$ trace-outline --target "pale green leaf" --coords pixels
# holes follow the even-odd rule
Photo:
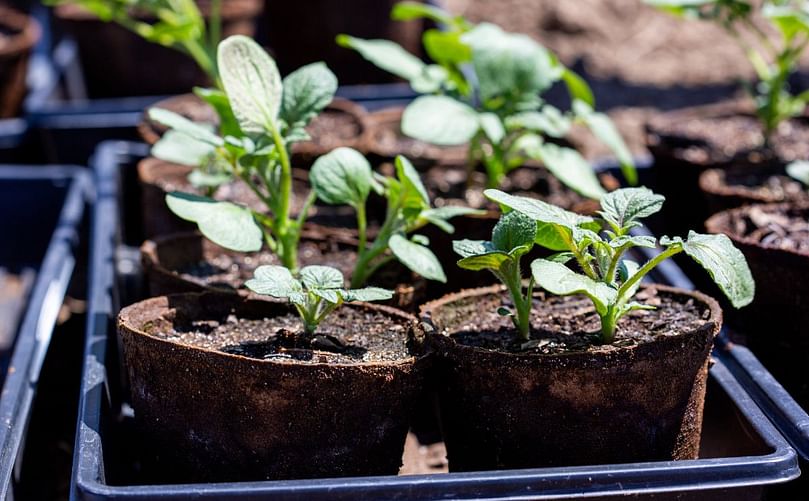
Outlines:
[[[606,193],[599,181],[591,165],[574,149],[559,146],[552,143],[545,142],[538,146],[536,159],[542,162],[545,167],[561,182],[583,196],[597,200]]]
[[[389,247],[397,259],[411,270],[417,273],[427,279],[442,282],[446,282],[446,276],[440,263],[435,255],[430,249],[409,240],[402,235],[396,234],[391,237],[389,243]]]
[[[402,132],[407,136],[433,144],[447,146],[464,144],[470,141],[480,128],[477,112],[470,106],[446,96],[421,96],[408,105],[403,114],[401,124]]]
[[[323,62],[317,62],[302,67],[286,76],[283,81],[283,96],[280,114],[287,124],[295,124],[306,125],[332,101],[338,85],[337,78]]]
[[[492,240],[492,244],[496,250],[510,253],[515,249],[519,247],[529,247],[533,246],[537,230],[537,223],[531,218],[517,211],[512,211],[501,216],[498,222],[493,229]]]
[[[630,185],[636,185],[638,181],[637,174],[632,156],[623,139],[613,123],[607,115],[593,111],[592,107],[583,101],[574,99],[573,106],[574,113],[583,120],[592,133],[597,138],[613,152],[618,160],[621,168],[622,174]]]
[[[393,291],[376,287],[368,287],[360,289],[352,289],[345,291],[344,300],[348,302],[360,301],[365,302],[378,301],[391,299],[395,295]]]
[[[505,125],[508,130],[518,130],[523,129],[558,138],[565,136],[570,130],[571,123],[570,119],[559,110],[552,106],[546,105],[539,111],[524,111],[510,116],[505,119]],[[529,149],[526,143],[517,148],[525,149]],[[539,141],[532,144],[540,144],[544,141]]]
[[[281,108],[283,89],[280,75],[275,62],[260,45],[250,38],[242,35],[234,35],[221,42],[218,47],[218,66],[222,83],[231,105],[234,114],[243,132],[248,133],[264,133],[277,127],[276,122]]]
[[[185,165],[196,166],[202,164],[206,158],[215,152],[215,147],[209,143],[200,140],[174,129],[170,129],[164,133],[160,139],[152,146],[151,155],[163,161]]]
[[[313,290],[316,289],[341,289],[344,285],[344,277],[340,271],[330,266],[310,265],[302,268],[300,272],[301,280],[307,289]]]
[[[366,40],[341,34],[337,36],[336,41],[340,46],[356,50],[362,57],[383,70],[409,81],[420,77],[426,65],[417,57],[411,54],[394,42],[382,39]]]
[[[220,146],[224,144],[223,139],[215,134],[209,124],[197,124],[178,114],[161,108],[149,108],[148,113],[149,119],[196,140],[210,145],[214,147]]]
[[[578,294],[584,294],[592,300],[599,315],[605,315],[609,305],[615,302],[617,298],[617,291],[604,283],[596,281],[573,271],[563,264],[542,259],[537,259],[531,263],[532,274],[537,284],[550,293],[563,296]]]
[[[257,251],[261,248],[263,241],[263,231],[256,223],[250,210],[229,202],[221,202],[196,195],[178,192],[174,192],[166,195],[166,202],[171,211],[183,219],[196,223],[203,235],[216,244],[231,250],[246,252]]]
[[[290,271],[286,268],[282,266],[272,265],[264,265],[257,267],[253,274],[253,278],[246,281],[245,286],[249,289],[258,294],[267,295],[278,298],[289,298],[293,295],[301,293],[303,289],[301,283],[293,277]]]
[[[797,180],[807,186],[809,186],[809,161],[801,160],[797,161],[794,161],[787,165],[786,168],[787,174],[791,177]]]
[[[394,161],[397,173],[397,177],[405,194],[404,207],[429,207],[430,203],[429,197],[425,188],[421,180],[418,172],[407,158],[399,154]]]
[[[489,140],[495,145],[500,143],[506,135],[505,129],[500,119],[496,114],[489,112],[484,112],[479,115],[480,126]]]
[[[616,230],[627,230],[640,224],[638,220],[648,217],[660,211],[666,198],[644,187],[619,189],[604,195],[601,199],[601,210],[599,214]]]
[[[366,158],[356,150],[346,147],[340,147],[327,154],[319,157],[310,168],[309,180],[313,189],[319,199],[329,204],[349,204],[355,207],[364,204],[371,190],[372,169]]]
[[[682,245],[684,252],[702,265],[711,277],[736,308],[742,307],[752,302],[755,294],[755,284],[750,270],[743,254],[735,247],[730,239],[724,234],[713,235],[699,234],[691,231]]]

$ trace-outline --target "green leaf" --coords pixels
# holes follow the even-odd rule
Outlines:
[[[619,277],[622,283],[624,283],[637,273],[640,268],[637,262],[625,259],[620,262],[618,270]],[[622,300],[625,301],[633,297],[641,285],[641,281],[638,281],[626,292]]]
[[[228,182],[233,178],[225,172],[206,172],[197,168],[190,173],[187,178],[191,185],[197,188],[215,188]]]
[[[310,265],[302,268],[300,272],[301,280],[307,289],[311,290],[318,289],[342,289],[344,285],[344,277],[340,271],[330,266]]]
[[[547,89],[562,76],[561,67],[557,66],[546,49],[526,35],[507,33],[497,26],[489,23],[482,23],[462,36],[461,40],[471,46],[473,53],[473,65],[478,80],[480,96],[484,103],[500,96],[521,96],[525,94],[536,95]]]
[[[540,145],[536,151],[538,155],[537,159],[560,181],[567,186],[582,195],[596,200],[606,193],[599,181],[592,167],[576,150],[545,142]]]
[[[623,139],[614,125],[607,115],[593,111],[592,107],[584,101],[574,99],[573,106],[574,113],[583,120],[592,133],[597,138],[615,154],[620,164],[622,174],[630,185],[636,185],[638,181],[637,174],[632,156]]]
[[[562,73],[561,77],[565,83],[572,101],[578,100],[587,104],[591,107],[595,107],[595,99],[591,89],[587,82],[580,76],[576,73],[566,68],[565,68]]]
[[[327,154],[319,157],[310,168],[309,180],[312,187],[319,199],[329,204],[349,204],[356,207],[365,203],[370,192],[371,186],[372,172],[370,164],[364,156],[356,150],[346,147],[340,147]]]
[[[263,265],[255,269],[253,277],[245,282],[245,286],[249,289],[258,294],[267,295],[278,298],[289,298],[294,295],[301,293],[303,289],[301,282],[295,279],[286,267],[274,265]]]
[[[228,202],[222,202],[192,194],[177,192],[173,192],[166,195],[166,203],[172,212],[183,219],[196,223],[201,233],[210,240],[218,245],[235,251],[250,252],[260,250],[263,242],[263,231],[256,223],[250,210]]]
[[[466,239],[462,240],[457,240],[453,241],[453,250],[463,258],[467,257],[487,254],[493,252],[494,249],[491,243],[483,240],[473,240]]]
[[[533,246],[537,230],[537,223],[531,218],[517,211],[513,211],[502,215],[493,230],[492,239],[492,244],[496,250],[502,251],[508,253],[519,247],[528,247],[529,249]]]
[[[610,240],[609,245],[614,248],[622,247],[628,244],[633,247],[657,248],[656,238],[646,235],[624,235]]]
[[[170,129],[164,133],[162,137],[152,146],[151,151],[152,156],[164,161],[178,164],[196,166],[202,164],[206,158],[215,153],[215,147],[209,143],[201,141],[184,133],[174,129]]]
[[[203,125],[195,123],[180,115],[171,111],[159,108],[149,108],[148,113],[149,119],[198,141],[217,147],[224,144],[224,140],[212,132],[210,126]]]
[[[265,52],[263,48],[250,38],[242,35],[234,35],[221,42],[218,47],[218,66],[223,86],[228,97],[234,114],[243,132],[248,133],[263,133],[277,128],[277,120],[281,106],[283,89],[281,79],[274,60]]]
[[[550,293],[562,296],[577,294],[584,294],[592,300],[599,315],[605,315],[609,305],[614,303],[617,298],[617,291],[604,283],[596,281],[573,271],[563,264],[542,259],[537,259],[531,263],[532,274],[537,284]]]
[[[449,75],[446,69],[438,65],[431,64],[424,67],[423,71],[418,75],[410,80],[411,88],[416,92],[422,94],[428,94],[438,92],[447,80]]]
[[[480,126],[490,141],[494,144],[498,144],[502,141],[506,134],[503,124],[500,119],[496,114],[489,112],[485,112],[478,115]]]
[[[470,141],[480,128],[477,113],[472,107],[446,96],[421,96],[408,105],[403,114],[401,124],[402,132],[407,136],[437,145],[461,145]]]
[[[440,24],[452,25],[456,23],[451,15],[440,8],[420,2],[407,1],[403,1],[395,4],[391,12],[391,19],[399,21],[405,21],[425,18]]]
[[[429,197],[417,171],[406,157],[398,154],[394,162],[396,167],[397,177],[400,183],[404,194],[404,201],[403,206],[407,208],[410,207],[429,208],[430,202]]]
[[[755,294],[755,284],[750,270],[743,254],[735,247],[730,239],[724,234],[713,235],[699,234],[691,231],[682,245],[684,252],[704,267],[714,281],[730,300],[734,307],[739,308],[751,303]]]
[[[558,138],[564,137],[570,130],[571,122],[569,118],[556,108],[549,105],[544,105],[540,111],[528,111],[522,112],[509,116],[505,119],[505,125],[508,130],[518,130],[523,129]],[[525,149],[530,149],[526,143],[519,147]],[[540,140],[533,143],[534,145],[538,145],[545,141]],[[524,137],[532,137],[523,135],[520,139]]]
[[[461,40],[461,34],[458,32],[446,32],[434,29],[430,29],[425,32],[422,38],[425,50],[430,58],[438,64],[452,66],[471,61],[472,57],[472,51],[470,47]]]
[[[422,246],[407,239],[401,235],[397,234],[390,237],[389,246],[394,255],[397,259],[411,270],[417,273],[427,279],[446,283],[446,276],[440,263],[437,258],[429,248]]]
[[[221,91],[222,90],[196,87],[192,91],[214,109],[219,117],[219,131],[222,136],[241,136],[241,130],[229,102],[227,95]]]
[[[360,289],[352,289],[345,291],[344,298],[345,302],[353,302],[358,301],[367,302],[385,300],[391,299],[395,295],[393,291],[376,287],[367,287]]]
[[[466,257],[459,260],[456,264],[461,268],[473,271],[490,270],[499,270],[505,262],[513,260],[512,256],[506,253],[498,251],[493,251],[488,253]]]
[[[280,114],[287,124],[293,124],[306,125],[332,101],[338,85],[337,78],[323,62],[316,62],[302,67],[286,76],[283,81],[283,96]]]
[[[368,40],[352,37],[341,33],[336,39],[338,45],[355,50],[364,58],[376,66],[390,73],[409,81],[419,78],[424,71],[426,65],[417,57],[411,54],[399,45],[391,41],[382,39]]]
[[[801,160],[797,161],[794,161],[787,165],[786,168],[787,174],[791,177],[797,180],[807,186],[809,186],[809,161]]]
[[[661,210],[666,197],[659,195],[644,187],[619,189],[604,195],[601,199],[601,210],[599,214],[612,226],[615,231],[626,231],[641,224],[637,221],[650,216]]]

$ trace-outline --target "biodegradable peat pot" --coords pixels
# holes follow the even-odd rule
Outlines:
[[[15,117],[19,114],[26,91],[26,78],[29,58],[33,48],[40,38],[41,32],[39,25],[32,17],[0,4],[0,119]]]
[[[367,111],[360,105],[344,98],[335,98],[305,129],[313,139],[293,144],[291,151],[293,167],[309,167],[317,157],[327,153],[340,146],[350,147],[363,152],[367,149],[368,137],[370,130]],[[193,94],[182,94],[158,102],[151,107],[170,110],[196,122],[208,123],[218,127],[219,119],[213,108]],[[166,127],[151,120],[146,113],[138,126],[139,135],[149,144],[155,144],[166,130]]]
[[[658,192],[666,196],[667,202],[663,212],[667,233],[684,234],[690,229],[699,228],[710,215],[706,201],[699,191],[699,175],[709,168],[747,169],[753,167],[769,167],[777,169],[794,160],[809,158],[809,124],[805,118],[801,117],[784,122],[771,139],[771,148],[761,148],[763,133],[761,127],[750,106],[741,101],[730,101],[714,105],[690,108],[659,115],[647,125],[647,145],[654,158],[654,169]]]
[[[197,85],[209,85],[208,77],[190,57],[178,51],[149,42],[128,30],[112,22],[104,22],[79,6],[72,4],[63,4],[54,8],[54,15],[67,32],[76,40],[89,97],[96,98],[149,95],[167,95],[185,92]],[[255,23],[262,10],[262,0],[223,0],[222,5],[222,38],[238,34],[253,36],[255,32]],[[206,17],[210,10],[210,1],[197,0],[200,10]],[[149,21],[145,16],[142,20]]]
[[[400,466],[410,413],[422,386],[422,374],[428,361],[422,350],[422,336],[415,318],[392,308],[361,303],[346,305],[328,317],[310,344],[299,335],[300,322],[293,308],[286,303],[246,299],[237,295],[185,294],[149,299],[122,309],[118,317],[136,421],[143,438],[146,464],[160,480],[175,482],[206,482],[396,474]]]
[[[244,287],[244,282],[252,277],[254,270],[260,265],[281,264],[276,256],[268,251],[245,253],[230,251],[215,244],[196,232],[165,235],[145,242],[141,247],[141,258],[149,289],[152,296],[189,292],[211,291],[249,293]],[[298,255],[299,266],[314,265],[325,265],[337,268],[347,277],[352,273],[357,257],[357,241],[345,231],[328,228],[316,228],[303,233]],[[368,284],[394,290],[395,294],[388,304],[409,310],[415,310],[426,293],[426,281],[397,262],[393,262],[381,268],[370,280]]]
[[[740,340],[748,344],[762,362],[805,408],[809,408],[809,377],[805,369],[809,364],[809,337],[806,332],[809,319],[809,202],[797,205],[789,204],[752,205],[718,213],[707,220],[706,227],[710,233],[723,233],[729,236],[735,245],[744,254],[756,283],[756,295],[754,301],[743,309],[736,311],[728,308],[728,322],[741,336]]]
[[[368,114],[369,129],[367,147],[369,154],[383,161],[390,161],[400,154],[408,158],[417,169],[422,170],[438,164],[447,164],[462,165],[467,159],[467,145],[460,146],[442,147],[408,137],[402,133],[400,125],[405,107],[390,107]]]
[[[708,169],[701,174],[699,180],[699,186],[706,199],[709,213],[714,214],[721,211],[751,204],[790,202],[809,202],[809,194],[803,184],[787,175],[784,168],[762,167],[749,167],[751,168]]]
[[[502,285],[461,291],[421,307],[422,320],[433,330],[427,332],[427,343],[436,354],[441,418],[451,471],[465,471],[687,459],[695,459],[698,453],[709,356],[713,341],[722,324],[722,313],[716,301],[702,294],[663,286],[645,286],[638,295],[641,301],[659,306],[658,310],[631,313],[621,320],[615,342],[608,346],[593,345],[594,335],[580,333],[598,331],[598,319],[589,300],[583,297],[548,297],[538,292],[532,309],[532,346],[524,351],[511,351],[501,346],[514,342],[515,332],[510,319],[495,312],[506,296]],[[480,323],[487,325],[487,335],[481,334]]]
[[[365,39],[386,39],[401,45],[406,51],[419,57],[423,54],[421,38],[425,22],[419,19],[405,22],[391,20],[391,10],[398,0],[322,0],[288,1],[266,0],[263,18],[263,25],[270,50],[282,74],[287,74],[304,65],[323,60],[337,76],[342,85],[392,82],[399,79],[387,72],[377,68],[354,51],[340,46],[334,42],[337,35],[346,34]]]

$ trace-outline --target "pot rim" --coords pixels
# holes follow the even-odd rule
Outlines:
[[[721,175],[733,169],[732,166],[724,169],[716,168],[711,168],[704,171],[699,176],[698,183],[700,190],[710,195],[726,197],[736,197],[749,199],[752,203],[771,204],[784,202],[784,200],[768,196],[758,193],[756,189],[738,185],[729,185]],[[754,172],[751,168],[751,174],[766,174],[778,175],[777,169],[763,166]]]
[[[11,58],[32,50],[34,46],[40,40],[42,31],[40,25],[36,19],[31,16],[6,6],[0,5],[0,24],[8,27],[17,32],[9,37],[9,41],[6,47],[0,51],[0,58]]]
[[[537,353],[516,353],[493,350],[459,344],[454,341],[433,323],[431,312],[454,302],[466,298],[502,293],[506,291],[506,287],[502,283],[489,286],[462,290],[448,294],[438,299],[429,302],[421,306],[419,312],[419,317],[425,327],[425,335],[429,337],[436,336],[443,340],[451,341],[453,347],[463,351],[479,354],[502,356],[506,357],[539,360],[590,358],[600,358],[604,359],[624,353],[630,353],[641,346],[654,344],[657,340],[644,344],[621,347],[617,347],[613,352],[602,354],[579,351],[574,352],[549,354]],[[665,285],[653,283],[640,285],[642,289],[653,289],[696,299],[706,305],[711,313],[710,318],[703,321],[703,326],[713,325],[711,339],[715,338],[721,329],[723,318],[722,310],[718,302],[713,298],[703,293]],[[698,329],[684,333],[680,333],[674,336],[668,336],[663,339],[675,339]],[[542,292],[536,290],[535,295]]]
[[[283,365],[284,368],[315,369],[327,367],[341,369],[376,367],[395,368],[405,367],[429,357],[429,351],[425,348],[421,354],[412,354],[400,360],[390,361],[347,363],[343,362],[337,363],[320,362],[310,363],[299,363],[295,360],[282,362],[275,360],[258,359],[212,349],[194,346],[166,339],[161,339],[145,332],[141,327],[134,325],[128,316],[135,308],[152,307],[161,312],[170,310],[169,301],[173,298],[191,299],[206,296],[220,296],[225,300],[257,303],[283,307],[294,314],[289,302],[272,301],[258,297],[249,297],[206,291],[199,293],[183,293],[152,297],[129,305],[121,309],[116,317],[117,330],[123,330],[154,343],[162,344],[173,348],[198,352],[210,356],[218,356],[241,363],[248,362],[268,366]],[[410,326],[410,334],[414,339],[423,338],[423,329],[415,316],[393,307],[363,302],[346,303],[342,307],[376,311],[392,318],[401,325]]]
[[[809,258],[809,252],[803,252],[792,249],[785,249],[765,244],[745,236],[740,236],[729,228],[729,220],[731,216],[744,212],[754,207],[766,209],[773,209],[779,211],[792,208],[809,212],[809,202],[792,203],[788,202],[780,202],[778,203],[755,203],[721,211],[713,215],[705,221],[705,226],[708,233],[717,234],[725,234],[736,243],[759,248],[775,254],[775,253],[803,258]]]

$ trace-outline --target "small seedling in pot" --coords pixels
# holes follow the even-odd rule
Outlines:
[[[300,271],[300,279],[295,278],[289,270],[281,266],[265,265],[257,268],[252,279],[248,280],[245,285],[255,293],[289,300],[295,307],[303,323],[304,334],[311,339],[319,326],[329,314],[346,302],[362,301],[367,302],[391,299],[393,291],[374,287],[358,289],[344,289],[344,277],[340,271],[332,267],[315,265],[303,267]]]
[[[707,235],[690,232],[687,239],[663,237],[658,241],[652,236],[631,234],[632,229],[641,226],[641,220],[659,211],[665,199],[645,188],[626,188],[609,193],[602,198],[600,218],[585,217],[537,200],[513,196],[497,190],[486,190],[486,197],[513,211],[502,217],[499,241],[485,243],[464,241],[456,243],[456,250],[464,257],[458,265],[472,269],[491,269],[500,278],[511,254],[525,254],[534,243],[556,252],[551,257],[533,260],[527,294],[522,294],[519,273],[501,278],[511,293],[518,314],[512,317],[522,338],[528,339],[531,292],[536,285],[555,295],[585,294],[592,301],[601,322],[600,334],[603,343],[611,343],[614,339],[619,319],[633,310],[654,308],[632,300],[642,279],[664,260],[683,252],[704,267],[735,308],[749,304],[753,299],[755,287],[750,270],[743,255],[725,235]],[[663,251],[642,265],[625,258],[626,252],[635,247],[656,248],[659,243]],[[567,266],[568,261],[574,263],[576,270]]]
[[[313,190],[319,199],[328,204],[348,204],[356,210],[359,243],[358,248],[358,260],[351,278],[351,287],[361,287],[381,267],[395,259],[427,279],[445,282],[446,277],[440,262],[429,248],[426,237],[414,233],[430,222],[450,234],[454,229],[446,220],[459,215],[482,213],[471,209],[462,207],[431,208],[429,198],[416,170],[404,156],[395,158],[396,177],[388,177],[373,173],[370,165],[362,154],[350,148],[342,147],[318,158],[312,167],[309,175]],[[387,206],[384,221],[373,241],[368,244],[367,227],[367,202],[372,189],[386,198]]]
[[[218,72],[216,62],[216,48],[221,38],[221,24],[222,0],[211,0],[210,4],[209,27],[194,0],[45,0],[47,5],[75,4],[90,12],[105,22],[114,22],[133,32],[148,41],[183,52],[192,58],[196,63],[208,76],[212,82],[218,85]],[[141,16],[147,16],[156,20],[155,22],[143,21]]]
[[[573,122],[582,122],[617,155],[625,178],[633,185],[637,179],[631,155],[620,135],[606,115],[594,111],[594,97],[586,82],[559,62],[555,55],[525,35],[509,33],[492,24],[482,23],[477,26],[434,7],[403,1],[392,10],[393,19],[407,20],[423,17],[444,25],[447,31],[427,30],[423,38],[425,49],[435,64],[426,64],[395,43],[385,40],[364,40],[340,34],[338,44],[357,50],[364,57],[381,68],[409,81],[415,91],[427,94],[416,99],[405,110],[401,125],[404,134],[429,143],[445,146],[469,144],[468,155],[470,167],[480,163],[486,168],[488,187],[498,187],[508,172],[530,160],[538,160],[563,183],[583,195],[596,199],[605,193],[589,163],[576,150],[549,142],[547,138],[561,138],[567,134]],[[563,112],[542,100],[539,96],[559,80],[565,83],[572,98],[572,111]]]
[[[222,122],[219,135],[202,125],[163,109],[151,109],[150,118],[172,128],[153,148],[154,155],[165,160],[195,165],[213,165],[213,174],[208,174],[214,183],[225,174],[241,179],[267,207],[268,214],[231,203],[200,196],[176,192],[166,197],[169,208],[180,217],[196,223],[205,236],[220,246],[237,251],[258,251],[264,242],[270,250],[278,255],[283,265],[291,269],[297,268],[297,249],[304,220],[315,199],[314,191],[309,193],[298,216],[293,218],[290,212],[292,192],[292,171],[289,148],[294,142],[309,139],[304,127],[332,101],[338,81],[323,63],[314,63],[300,68],[282,80],[273,59],[252,39],[242,36],[233,36],[222,42],[218,49],[218,60],[224,92],[222,110],[231,110],[231,118]]]
[[[779,0],[765,0],[755,3],[748,0],[644,0],[648,3],[675,14],[714,22],[726,30],[739,44],[746,54],[759,80],[757,84],[750,84],[746,86],[755,103],[756,113],[764,132],[764,146],[768,145],[770,138],[781,123],[793,117],[802,115],[809,100],[809,90],[796,94],[791,92],[788,80],[791,74],[795,72],[809,42],[809,6],[803,1]],[[776,42],[771,40],[771,32],[779,33],[781,39]],[[769,25],[764,29],[758,25],[759,19],[767,20]]]

